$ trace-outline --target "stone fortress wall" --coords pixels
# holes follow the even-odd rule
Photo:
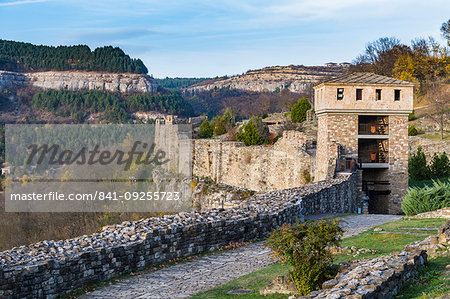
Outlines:
[[[304,133],[295,131],[284,131],[283,136],[272,146],[246,146],[240,142],[227,142],[211,139],[200,139],[194,140],[193,151],[193,175],[199,177],[208,177],[217,182],[257,191],[279,190],[306,185],[305,174],[313,174],[314,156],[307,149],[307,140]]]
[[[88,284],[107,280],[114,276],[138,270],[150,265],[178,257],[187,256],[217,249],[233,242],[248,241],[266,236],[274,229],[284,223],[292,223],[298,220],[302,214],[329,213],[355,213],[357,204],[359,172],[346,176],[340,176],[335,179],[311,184],[298,188],[262,193],[246,199],[237,207],[229,209],[214,209],[204,212],[193,212],[147,219],[104,227],[102,232],[67,240],[53,241],[45,241],[0,252],[0,298],[31,298],[42,297],[53,298],[61,294],[80,288]]]
[[[157,85],[154,79],[147,75],[137,74],[120,74],[93,72],[84,72],[60,71],[39,72],[29,73],[20,73],[5,71],[0,71],[0,91],[6,89],[21,87],[32,86],[45,89],[64,89],[77,91],[80,90],[98,90],[116,92],[116,91],[125,92],[155,92],[157,89]]]

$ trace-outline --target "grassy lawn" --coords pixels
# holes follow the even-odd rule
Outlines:
[[[419,275],[414,281],[407,284],[400,289],[400,294],[397,298],[434,298],[449,294],[450,294],[450,272],[445,273],[445,269],[446,265],[450,264],[450,258],[440,257],[441,258],[429,259],[427,265],[419,270]]]
[[[288,295],[264,296],[259,295],[259,289],[263,288],[269,281],[273,280],[276,276],[286,274],[288,270],[284,265],[277,264],[268,267],[238,278],[227,283],[207,291],[197,294],[192,298],[288,298]],[[370,230],[359,235],[343,239],[341,246],[364,248],[377,250],[377,254],[362,254],[356,257],[344,254],[335,256],[335,262],[338,263],[355,259],[372,258],[383,255],[402,250],[404,246],[415,241],[422,240],[427,236],[408,235],[381,233],[374,233]],[[426,232],[434,235],[437,231],[405,230],[404,228],[440,228],[445,222],[445,219],[401,219],[396,221],[384,224],[379,226],[385,231],[398,232],[412,231],[417,232]],[[243,295],[238,295],[228,294],[229,291],[239,289],[251,289],[253,292]],[[430,292],[434,291],[442,285],[437,283],[434,289],[430,284]],[[436,273],[442,273],[441,268],[437,268]],[[434,267],[431,261],[429,267]],[[435,274],[440,277],[443,274]]]
[[[440,132],[437,132],[433,133],[428,133],[416,135],[419,137],[426,138],[432,140],[441,140],[441,137]],[[450,140],[450,134],[448,132],[444,131],[444,139],[442,140]]]

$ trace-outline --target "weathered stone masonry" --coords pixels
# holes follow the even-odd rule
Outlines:
[[[341,213],[356,212],[357,174],[342,176],[332,180],[311,184],[300,188],[268,192],[248,198],[237,208],[221,210],[216,209],[201,213],[193,212],[143,220],[105,227],[102,232],[73,239],[58,241],[45,241],[15,248],[0,253],[0,298],[23,298],[52,297],[84,286],[90,283],[106,280],[114,276],[177,257],[186,256],[216,249],[231,242],[246,241],[265,236],[275,228],[284,223],[291,223],[297,220],[303,205],[305,214],[324,213]]]
[[[259,191],[278,190],[302,186],[306,184],[304,171],[313,175],[313,170],[314,158],[306,149],[306,138],[303,133],[295,131],[285,131],[282,138],[276,142],[274,146],[246,146],[242,143],[238,142],[223,142],[218,140],[208,139],[202,139],[194,140],[193,151],[193,175],[199,177],[208,177],[219,183],[223,183],[247,189]]]

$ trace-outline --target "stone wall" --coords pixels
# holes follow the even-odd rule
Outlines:
[[[356,159],[358,155],[358,141],[355,137],[358,131],[358,115],[354,114],[329,114],[328,113],[318,115],[318,129],[316,163],[317,167],[316,168],[315,180],[318,181],[330,178],[334,175],[336,161],[340,153],[344,154],[348,157],[352,157]]]
[[[402,212],[401,207],[401,200],[406,195],[408,187],[408,115],[389,115],[389,133],[391,138],[389,140],[389,170],[386,176],[390,183],[391,194],[389,195],[388,210],[390,214],[397,214]]]
[[[393,298],[398,294],[399,288],[418,273],[418,268],[424,265],[427,259],[426,251],[417,250],[411,251],[404,250],[400,253],[395,253],[390,255],[368,260],[353,261],[348,263],[340,263],[340,271],[336,278],[325,282],[322,290],[315,291],[306,296],[297,298],[317,298]]]
[[[137,74],[119,74],[91,72],[73,72],[63,71],[59,72],[53,71],[48,72],[20,73],[0,71],[0,91],[4,89],[10,89],[21,86],[32,86],[45,89],[89,90],[94,89],[116,92],[116,91],[125,92],[153,92],[157,90],[157,85],[153,78],[147,75]]]
[[[51,298],[94,282],[102,281],[121,274],[142,269],[146,266],[178,257],[186,256],[216,249],[232,242],[242,242],[266,236],[274,229],[284,223],[292,223],[299,218],[302,209],[305,214],[324,213],[344,213],[355,212],[357,197],[357,175],[341,176],[335,179],[312,184],[300,188],[262,193],[246,199],[238,207],[229,209],[215,209],[205,212],[191,212],[157,218],[152,218],[105,227],[102,232],[73,239],[56,241],[45,241],[15,248],[0,253],[0,298],[27,298],[46,297]]]
[[[193,169],[193,175],[199,177],[208,177],[217,182],[257,191],[277,190],[296,187],[305,185],[305,181],[304,170],[313,176],[313,171],[314,157],[306,151],[306,138],[303,133],[294,131],[285,131],[282,138],[277,141],[274,146],[246,146],[242,143],[238,142],[224,142],[212,139],[202,139],[194,140]]]
[[[409,153],[411,154],[416,153],[419,146],[423,149],[424,152],[427,157],[427,161],[430,161],[434,154],[439,154],[443,152],[450,154],[450,141],[446,140],[432,140],[416,136],[409,136]]]

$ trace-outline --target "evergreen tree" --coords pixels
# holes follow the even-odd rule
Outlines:
[[[426,180],[430,178],[429,169],[427,166],[426,156],[423,152],[421,147],[419,147],[416,153],[411,156],[409,160],[408,168],[409,176],[411,179],[418,180]]]
[[[310,108],[311,110],[311,106],[308,100],[304,97],[303,97],[299,99],[297,103],[292,106],[291,113],[291,120],[298,123],[306,120],[306,113]]]
[[[251,121],[250,121],[242,127],[241,128],[238,133],[235,134],[237,140],[241,142],[244,142],[246,146],[255,145],[260,145],[264,143],[264,138],[260,135],[258,133],[255,124]]]
[[[210,138],[213,136],[214,130],[214,125],[211,123],[206,119],[202,122],[202,123],[199,129],[199,133],[198,134],[200,138]]]

